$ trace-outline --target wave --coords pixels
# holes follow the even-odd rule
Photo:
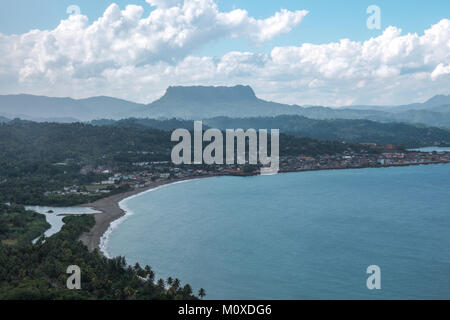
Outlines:
[[[122,200],[118,203],[119,207],[124,211],[124,215],[118,219],[111,222],[109,227],[105,233],[104,233],[100,239],[99,249],[106,257],[111,259],[112,257],[108,251],[108,246],[111,234],[116,229],[131,216],[135,214],[127,205],[129,201],[135,198],[154,191],[173,185],[187,182],[197,180],[199,179],[190,179],[188,180],[179,181],[162,185],[142,192],[131,196]]]

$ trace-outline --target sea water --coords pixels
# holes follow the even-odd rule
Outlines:
[[[450,152],[450,147],[422,147],[424,148],[410,149],[410,151],[414,151],[427,152],[429,153],[434,152],[442,152],[442,151],[446,152]]]
[[[149,264],[160,278],[177,277],[197,290],[201,287],[206,288],[208,299],[450,299],[450,165],[436,165],[367,169],[319,171],[250,177],[221,177],[195,180],[169,186],[123,201],[127,211],[132,212],[110,235],[107,250],[111,256],[125,255],[128,263]],[[371,264],[381,268],[381,290],[369,290],[366,284],[368,276],[367,269]]]

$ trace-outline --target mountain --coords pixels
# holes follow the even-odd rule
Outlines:
[[[369,120],[388,123],[391,122],[401,122],[415,124],[421,124],[430,126],[450,128],[450,107],[441,106],[440,108],[434,108],[429,110],[413,109],[402,111],[394,109],[399,107],[392,107],[393,111],[389,111],[386,107],[378,107],[372,106],[371,109],[336,108],[318,107],[312,107],[303,109],[299,114],[312,119],[352,119]]]
[[[414,103],[412,104],[389,108],[389,111],[393,112],[414,111],[420,110],[422,111],[445,112],[450,112],[450,95],[437,95],[422,103]]]
[[[263,117],[270,117],[282,115],[297,115],[319,120],[336,119],[350,119],[369,120],[381,122],[403,122],[442,127],[450,127],[450,107],[445,105],[450,100],[450,96],[437,96],[424,103],[395,107],[379,107],[375,106],[332,108],[319,106],[303,107],[266,101],[258,98],[250,86],[236,86],[234,87],[169,87],[163,97],[148,105],[148,110],[136,116],[143,118],[166,119],[177,118],[183,119],[198,120],[224,116],[234,118]]]
[[[32,120],[40,122],[69,122],[86,121],[98,118],[105,118],[118,119],[126,117],[137,110],[144,109],[146,105],[142,105],[124,100],[107,97],[94,97],[86,99],[58,98],[39,96],[20,94],[22,95],[8,95],[0,96],[0,113],[10,118],[19,118],[27,120]]]
[[[344,141],[348,143],[359,143],[370,142],[382,145],[391,144],[409,147],[415,147],[437,145],[450,145],[450,130],[438,128],[399,123],[382,123],[366,120],[347,120],[343,119],[327,120],[316,120],[294,115],[284,115],[275,117],[235,118],[219,117],[203,120],[203,128],[217,128],[222,130],[234,128],[250,129],[266,129],[275,128],[279,129],[280,133],[298,137],[306,137],[323,141]],[[125,119],[118,121],[93,121],[92,124],[98,126],[110,126],[135,128],[140,127],[152,128],[167,131],[171,131],[177,128],[184,128],[193,131],[193,121],[171,119],[167,120],[143,119]]]
[[[405,105],[395,106],[347,106],[342,109],[365,110],[373,110],[397,113],[407,111],[419,110],[439,112],[450,112],[450,95],[437,95],[422,103],[414,103]]]
[[[270,116],[282,114],[295,114],[300,107],[289,106],[265,101],[257,98],[253,90],[248,86],[237,86],[235,87],[169,87],[165,95],[153,103],[146,105],[109,97],[95,97],[84,99],[61,98],[27,95],[10,95],[0,96],[0,114],[9,118],[18,118],[42,122],[66,122],[89,121],[97,119],[121,119],[131,117],[202,119],[206,117],[227,116],[237,117],[256,116]]]
[[[285,105],[277,103],[269,102],[257,98],[252,88],[248,86],[239,85],[234,87],[205,87],[201,86],[187,87],[169,87],[163,97],[148,105],[148,110],[140,115],[141,117],[162,118],[170,118],[193,119],[199,120],[214,117],[222,116],[237,117],[270,116],[285,114],[297,114],[302,107]]]
[[[55,98],[27,95],[14,95],[0,96],[0,115],[9,119],[16,118],[41,122],[67,122],[90,121],[98,119],[111,119],[115,120],[133,117],[138,118],[198,120],[220,117],[240,118],[259,117],[272,117],[282,115],[296,115],[319,120],[337,119],[368,120],[387,123],[394,122],[401,122],[450,128],[450,96],[436,96],[425,102],[395,107],[377,106],[352,106],[337,108],[314,106],[303,107],[296,105],[289,105],[266,101],[258,98],[252,88],[248,86],[239,85],[232,87],[207,87],[203,86],[175,87],[169,87],[161,98],[147,105],[109,97],[96,97],[85,99]]]
[[[4,117],[0,116],[0,123],[5,123],[11,121],[9,119]]]

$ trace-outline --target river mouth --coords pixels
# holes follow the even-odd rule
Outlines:
[[[45,215],[47,221],[51,226],[44,234],[47,238],[59,232],[64,224],[63,220],[65,216],[88,215],[92,215],[101,212],[88,207],[58,207],[36,206],[26,206],[25,209],[32,211]],[[35,243],[39,238],[33,240]]]

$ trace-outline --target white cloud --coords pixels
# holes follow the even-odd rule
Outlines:
[[[220,12],[213,0],[146,0],[156,8],[147,17],[143,17],[143,7],[131,5],[122,10],[115,3],[107,9],[101,18],[91,23],[82,15],[73,16],[61,22],[57,28],[47,31],[34,30],[22,35],[0,36],[0,94],[23,92],[59,96],[85,97],[95,95],[110,95],[142,102],[147,102],[158,97],[170,85],[222,85],[251,84],[262,98],[289,103],[337,105],[343,103],[392,104],[424,99],[438,93],[447,93],[450,82],[450,20],[444,19],[429,28],[422,34],[404,34],[397,27],[389,27],[379,36],[362,42],[343,39],[338,42],[273,48],[269,54],[231,51],[218,58],[193,56],[193,51],[215,40],[233,37],[244,38],[256,43],[262,43],[290,31],[302,21],[308,12],[283,10],[266,19],[256,19],[248,15],[247,11],[238,9],[228,12]]]
[[[434,70],[431,74],[431,78],[434,80],[441,76],[450,74],[450,65],[449,63],[446,67],[443,63],[440,63]]]
[[[161,8],[168,8],[182,5],[184,1],[182,0],[146,0],[146,2],[153,6]]]
[[[90,24],[86,16],[74,15],[60,23],[58,27],[50,31],[41,31],[35,30],[19,36],[1,36],[2,49],[14,48],[13,52],[9,54],[9,58],[17,62],[19,80],[24,81],[39,77],[52,79],[56,70],[64,71],[68,75],[79,78],[89,78],[109,68],[119,68],[132,65],[146,65],[162,61],[176,63],[198,48],[213,40],[230,37],[241,37],[260,43],[272,39],[281,34],[288,32],[302,21],[308,12],[304,11],[291,12],[284,9],[266,20],[258,20],[248,16],[245,10],[236,10],[229,12],[219,12],[216,4],[211,0],[161,1],[148,0],[150,4],[158,6],[148,17],[143,18],[143,7],[129,4],[123,11],[115,3],[108,7],[101,18]]]

